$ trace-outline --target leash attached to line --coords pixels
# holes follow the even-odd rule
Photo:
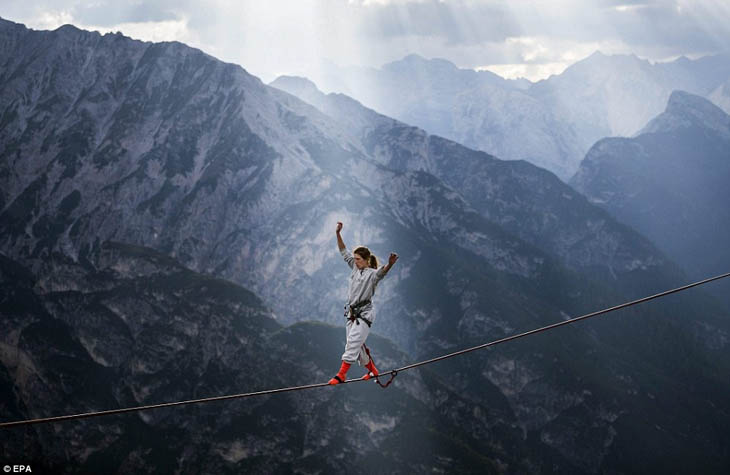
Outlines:
[[[397,370],[392,370],[385,373],[379,373],[375,374],[371,372],[369,374],[381,388],[385,389],[391,384],[397,375]],[[373,364],[375,363],[373,358],[368,347],[364,343],[363,346],[366,352],[368,357]],[[384,374],[390,374],[390,379],[384,384],[380,382],[380,377]]]
[[[485,348],[549,330],[648,301],[685,290],[730,276],[729,272],[680,287],[598,311],[497,340],[405,366],[400,368],[384,372],[374,377],[375,381],[383,388],[389,387],[399,372],[408,370]],[[328,382],[314,384],[246,393],[158,404],[68,415],[0,423],[0,428],[4,428],[43,423],[54,422],[141,411],[160,408],[225,400],[253,397],[329,386]],[[379,377],[390,374],[390,380],[384,384],[380,383]],[[342,384],[365,381],[363,378],[345,380]]]

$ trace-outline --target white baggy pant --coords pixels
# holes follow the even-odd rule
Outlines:
[[[365,350],[364,344],[369,334],[370,328],[363,320],[358,321],[348,320],[346,324],[346,340],[345,351],[342,356],[342,360],[352,365],[357,361],[363,367],[371,361]]]

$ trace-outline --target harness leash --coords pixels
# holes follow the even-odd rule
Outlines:
[[[388,387],[393,381],[398,374],[398,370],[393,370],[385,374],[390,374],[390,379],[384,384],[381,383],[379,379],[380,374],[374,374],[370,372],[375,381],[380,387],[384,389]],[[375,365],[374,359],[371,354],[369,349],[363,342],[363,346],[369,358],[373,365]]]
[[[379,375],[375,375],[374,378],[376,382],[380,387],[384,389],[388,387],[394,380],[398,373],[398,371],[397,370],[393,370],[386,374],[390,374],[390,379],[384,384],[381,383],[379,379]]]

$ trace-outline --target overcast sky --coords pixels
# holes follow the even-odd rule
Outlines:
[[[513,0],[176,0],[0,0],[0,17],[24,24],[32,29],[54,29],[68,22],[81,28],[103,32],[119,31],[134,38],[153,41],[177,40],[198,48],[222,60],[239,64],[268,83],[282,73],[314,77],[322,62],[329,61],[342,66],[379,66],[413,53],[429,58],[446,58],[462,68],[487,69],[506,77],[544,78],[599,50],[606,54],[632,53],[653,61],[665,61],[683,55],[695,57],[727,50],[730,45],[730,0],[557,0],[551,1]]]

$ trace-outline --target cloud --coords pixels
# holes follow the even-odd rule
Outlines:
[[[676,54],[714,52],[721,51],[726,48],[730,37],[730,8],[722,2],[691,2],[677,1],[644,5],[641,9],[614,12],[612,19],[622,39],[631,47],[671,51]]]
[[[560,74],[571,65],[589,56],[596,51],[600,51],[606,54],[619,54],[626,53],[627,46],[619,41],[607,40],[599,42],[578,42],[570,40],[564,40],[546,36],[538,37],[527,36],[510,38],[505,42],[503,60],[492,63],[475,66],[474,69],[491,71],[505,78],[526,78],[532,81],[543,79],[555,74]]]
[[[606,54],[634,53],[643,58],[658,60],[683,55],[694,56],[725,51],[730,43],[730,4],[724,0],[555,0],[549,2],[526,0],[311,0],[158,0],[154,1],[70,0],[26,0],[10,2],[3,9],[2,16],[38,28],[54,28],[64,23],[106,31],[121,31],[127,35],[147,40],[174,39],[188,43],[226,61],[235,62],[267,81],[279,74],[295,72],[305,74],[326,59],[338,64],[377,67],[412,53],[429,58],[440,57],[466,68],[492,66],[517,71],[520,64],[529,75],[556,70],[599,49]]]
[[[523,33],[519,25],[509,9],[497,3],[458,2],[429,1],[393,2],[368,4],[361,8],[358,32],[364,36],[382,39],[399,38],[408,36],[441,38],[448,45],[465,45],[499,41]]]
[[[492,72],[504,78],[510,79],[525,78],[534,82],[547,78],[552,75],[556,75],[561,73],[570,65],[562,62],[557,62],[553,63],[527,64],[520,63],[518,64],[504,64],[490,65],[474,68],[477,70],[484,70]]]
[[[68,11],[45,11],[37,15],[31,27],[41,30],[51,30],[65,24],[69,24],[73,22],[73,15]]]
[[[179,20],[180,14],[178,10],[181,6],[181,2],[158,1],[154,2],[145,2],[137,0],[131,1],[98,0],[90,2],[81,2],[74,5],[72,12],[74,19],[83,24],[90,24],[102,26],[109,26],[123,24],[160,23],[175,21]]]
[[[179,41],[191,45],[196,43],[194,33],[189,30],[185,19],[180,19],[176,20],[165,20],[153,22],[128,22],[110,25],[89,25],[84,27],[85,29],[98,31],[103,34],[103,33],[122,31],[126,36],[145,41],[157,42],[168,41]]]
[[[547,65],[542,70],[557,70],[561,65],[587,56],[597,49],[609,54],[634,53],[641,57],[658,60],[684,55],[694,56],[725,51],[730,43],[730,6],[723,0],[602,0],[587,2],[580,0],[553,0],[549,2],[519,0],[488,2],[467,1],[404,0],[396,1],[380,0],[376,2],[351,2],[357,10],[358,21],[355,32],[360,42],[369,46],[366,55],[386,62],[397,58],[392,55],[405,49],[427,57],[444,57],[462,67],[502,64]]]

